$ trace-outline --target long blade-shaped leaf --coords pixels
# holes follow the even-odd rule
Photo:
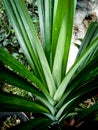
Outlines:
[[[74,19],[74,17],[76,5],[76,0],[72,0],[70,1],[68,0],[68,2],[66,6],[66,35],[65,46],[64,50],[65,49],[63,58],[62,69],[62,79],[64,77],[66,72],[68,60],[69,53],[71,42],[72,34]]]
[[[71,86],[70,87],[68,86],[69,87],[65,92],[63,96],[59,102],[56,106],[57,110],[58,109],[62,107],[62,104],[66,104],[66,102],[67,102],[74,98],[75,97],[77,97],[78,103],[76,104],[80,103],[80,99],[78,98],[82,97],[81,100],[82,101],[86,99],[87,96],[87,99],[89,95],[90,96],[96,94],[96,93],[98,89],[97,85],[98,86],[97,80],[98,80],[97,76],[98,77],[98,73],[97,74],[97,75],[93,76],[89,79],[88,80],[83,82],[82,80],[82,84],[80,81],[79,83],[81,84],[78,84],[75,80],[75,85],[73,82],[73,87],[70,83]],[[98,70],[97,68],[97,73],[98,71]]]
[[[76,98],[75,96],[74,98],[70,100],[66,103],[63,105],[62,106],[57,113],[56,116],[57,119],[61,118],[62,114],[64,111],[65,110],[66,110],[66,107],[72,103]],[[66,111],[66,112],[67,112],[68,111]],[[64,112],[64,114],[65,114],[65,113]]]
[[[53,96],[55,91],[55,84],[52,77],[49,66],[47,62],[46,58],[42,49],[42,47],[38,38],[36,35],[35,30],[32,28],[30,27],[32,26],[33,28],[33,24],[29,17],[25,12],[26,12],[26,10],[23,5],[23,2],[21,1],[19,1],[19,3],[17,7],[18,7],[20,3],[21,7],[20,10],[24,12],[22,16],[23,17],[24,15],[24,19],[22,20],[25,20],[27,26],[28,24],[29,28],[30,29],[31,29],[31,32],[29,33],[32,33],[33,38],[31,37],[32,38],[32,42],[33,42],[36,49],[36,51],[38,55],[40,62],[44,72],[45,77],[48,87],[49,91],[51,96]],[[40,75],[43,77],[43,74]],[[24,10],[25,11],[22,10],[23,8]],[[29,21],[27,21],[28,18]],[[17,5],[17,0],[16,3]],[[25,17],[26,16],[28,17]]]
[[[68,105],[66,109],[62,112],[61,119],[65,118],[66,115],[74,111],[75,109],[78,105],[80,103],[85,100],[89,97],[94,96],[98,90],[98,86],[97,88],[98,84],[97,82],[98,78],[97,77],[93,79],[87,83],[81,86],[81,90],[80,88],[79,91],[75,91],[74,94],[71,94],[72,96],[69,95],[69,99],[67,100],[66,99],[64,103],[66,104],[67,101],[72,100],[72,99],[76,97],[75,101],[74,99],[73,102],[70,102],[72,103]],[[92,114],[88,112],[88,115]],[[77,104],[77,106],[75,105],[73,104]],[[78,118],[79,119],[77,115],[76,118]],[[85,114],[84,117],[85,119]],[[65,113],[65,117],[64,115]]]
[[[2,48],[0,46],[0,59],[1,63],[2,63],[8,66],[16,72],[18,73],[25,78],[29,80],[42,90],[45,95],[52,104],[54,104],[53,101],[50,96],[47,90],[44,86],[40,81],[40,80],[35,77],[30,71],[29,73],[29,70],[25,67],[12,56],[13,55],[8,54],[8,52],[7,52]]]
[[[13,72],[4,67],[0,67],[0,81],[10,84],[25,90],[32,93],[33,94],[43,97],[42,93],[36,88],[34,87],[36,86],[34,86],[27,81],[27,80]]]
[[[55,50],[53,50],[55,54],[52,54],[56,56],[54,56],[53,71],[53,76],[57,85],[58,86],[65,75],[67,63],[68,57],[71,41],[72,30],[74,18],[75,2],[74,0],[70,1],[66,0],[67,1],[63,1],[64,7],[64,12],[62,12],[62,10],[61,9],[61,13],[63,13],[65,14],[60,14],[60,17],[62,16],[62,20],[61,17],[60,19],[58,14],[56,14],[56,19],[58,16],[59,20],[54,23],[53,32],[54,30],[53,34],[54,36],[53,38],[57,41],[53,41],[54,43],[53,42],[54,47],[52,48]],[[57,12],[59,12],[60,13],[60,7]],[[54,29],[57,28],[54,26],[57,26],[58,30]],[[58,4],[61,4],[58,7],[62,4],[58,2]],[[60,22],[60,26],[58,23],[58,22]],[[69,23],[70,20],[70,25]]]
[[[15,4],[15,0],[13,1],[9,1],[8,3],[6,2],[4,3],[7,10],[8,16],[10,17],[14,30],[15,28],[16,35],[22,48],[27,59],[31,67],[35,73],[39,78],[40,75],[40,77],[44,84],[45,84],[44,74],[42,77],[43,72],[37,56],[34,44],[30,44],[35,41],[32,41],[32,38],[33,40],[32,36],[34,32],[34,29],[33,24],[28,23],[31,21],[29,20],[31,20],[28,14],[26,8],[25,10],[25,6],[26,5],[22,6],[22,11],[21,8],[20,3],[18,6],[18,0]],[[30,27],[27,25],[30,24],[31,28],[33,28],[33,33],[30,31]],[[39,73],[39,77],[38,75],[37,73]],[[24,17],[25,14],[25,19]]]
[[[41,37],[40,35],[42,44],[44,51],[45,49],[45,27],[44,26],[45,20],[44,15],[45,17],[45,13],[44,10],[45,12],[44,4],[44,0],[38,0],[38,5],[39,17],[40,29]]]
[[[88,62],[88,65],[81,71],[77,74],[76,75],[70,82],[68,85],[68,86],[64,94],[62,100],[61,98],[59,105],[58,103],[59,108],[61,103],[62,105],[65,100],[70,100],[71,96],[69,95],[73,95],[74,90],[78,90],[82,84],[84,84],[88,82],[88,81],[93,79],[93,78],[98,76],[98,56],[96,56],[92,61],[91,60],[89,64]],[[87,88],[90,89],[90,88],[91,87]],[[67,98],[68,95],[69,98]]]
[[[66,76],[57,90],[55,96],[54,95],[54,100],[58,100],[61,99],[62,95],[63,96],[65,89],[66,89],[69,82],[72,77],[79,66],[84,62],[85,62],[86,58],[90,55],[88,54],[92,54],[96,48],[97,46],[98,48],[98,38],[96,38],[93,42],[85,51],[80,57],[77,61],[72,67],[69,72],[68,72]]]
[[[54,17],[53,21],[53,25],[52,38],[52,65],[53,63],[56,50],[57,43],[60,31],[62,24],[63,18],[64,20],[65,10],[66,0],[61,0],[59,1],[59,0],[54,2],[57,4],[55,4],[54,11],[54,15],[53,19]]]
[[[48,107],[48,108],[53,114],[55,111],[55,110],[52,105],[54,104],[51,105],[46,99],[41,92],[42,91],[40,91],[32,85],[25,80],[25,79],[14,73],[10,71],[5,68],[1,68],[3,69],[0,69],[0,81],[7,83],[8,83],[15,86],[25,90],[32,93],[33,95],[34,93],[40,102],[41,100],[41,103]],[[46,97],[48,98],[48,94]],[[51,101],[51,100],[52,99],[48,100]]]
[[[54,0],[45,1],[43,0],[38,0],[39,17],[40,23],[41,37],[42,43],[46,56],[49,63],[50,65],[50,54],[51,46],[52,34],[52,30],[53,18],[53,14]]]
[[[61,81],[62,77],[62,72],[61,74],[62,70],[62,63],[64,52],[64,48],[65,44],[64,46],[66,33],[66,29],[65,25],[66,27],[65,23],[65,19],[64,18],[62,25],[59,36],[58,40],[57,49],[56,47],[56,52],[54,60],[53,68],[52,72],[55,82],[57,86],[58,87]]]
[[[54,109],[51,104],[45,99],[48,98],[46,99],[50,99],[48,100],[53,104],[51,101],[51,99],[49,95],[48,94],[44,94],[46,95],[46,98],[44,97],[42,93],[40,92],[42,91],[40,91],[28,82],[23,78],[16,74],[10,71],[5,68],[2,67],[0,70],[0,81],[7,83],[8,83],[15,86],[27,91],[32,93],[33,95],[34,93],[39,100],[40,102],[41,100],[41,104],[42,103],[46,106],[47,106],[49,110],[53,113],[54,113]]]
[[[80,103],[89,97],[93,96],[94,95],[95,95],[98,90],[98,83],[96,82],[98,79],[98,78],[96,78],[92,80],[82,86],[81,87],[83,88],[78,91],[75,91],[73,95],[73,93],[69,95],[68,99],[66,99],[63,103],[62,102],[63,106],[61,105],[59,112],[58,110],[57,118],[59,116],[60,121],[61,120],[67,117],[69,113],[72,113],[78,105]],[[77,105],[74,105],[75,104]]]
[[[92,23],[91,23],[84,38],[81,45],[76,58],[77,59],[89,45],[98,35],[98,23],[96,22]]]
[[[45,50],[46,56],[50,64],[50,55],[51,43],[52,37],[51,39],[52,34],[51,21],[53,19],[50,19],[51,13],[50,15],[51,11],[50,10],[52,9],[50,3],[51,0],[49,1],[45,0],[47,1],[44,1],[45,7],[45,41],[46,39],[45,44]]]
[[[78,52],[76,59],[77,61],[78,58],[85,50],[91,43],[92,45],[92,43],[97,36],[98,38],[98,23],[94,22],[96,23],[91,23],[86,34],[84,38],[81,46]],[[95,48],[97,49],[95,49],[93,54],[91,54],[86,58],[85,63],[81,64],[77,70],[77,72],[81,70],[89,61],[93,59],[94,56],[98,54],[98,47]]]
[[[6,8],[8,12],[12,12],[10,13],[12,14],[8,13],[8,14],[10,18],[16,33],[17,37],[24,47],[25,46],[26,50],[27,48],[33,60],[36,67],[43,82],[43,84],[46,80],[48,88],[51,96],[53,96],[55,92],[55,84],[53,80],[51,72],[47,61],[43,50],[39,40],[36,34],[32,21],[29,16],[24,3],[23,0],[19,1],[21,0],[15,0],[7,2],[6,0],[3,0]],[[30,41],[31,42],[24,42],[24,33],[26,34]],[[24,30],[20,32],[20,30],[24,29]],[[16,14],[13,14],[13,10],[14,12]],[[13,7],[15,6],[16,8]],[[21,27],[22,24],[22,29]],[[14,17],[14,21],[13,19]],[[15,22],[16,20],[16,24]],[[36,56],[36,60],[35,58]]]
[[[1,47],[0,48],[0,61],[4,64],[10,67],[15,71],[17,72],[31,81],[36,84],[37,78],[30,72],[29,71],[26,67],[25,67],[19,62],[11,55]]]
[[[39,104],[29,100],[27,100],[21,97],[10,94],[4,93],[0,93],[0,111],[24,111],[33,112],[44,113],[42,112],[48,113],[49,112],[46,108],[41,105],[39,105]],[[5,107],[8,106],[10,107]]]
[[[39,85],[43,86],[41,82],[30,72],[29,71],[26,67],[25,67],[19,62],[11,55],[6,51],[2,48],[0,46],[0,59],[1,63],[2,63],[10,67],[12,68],[10,69],[12,69],[16,72],[20,74],[22,76],[28,79],[32,82],[36,84],[38,88],[39,87],[41,86]]]
[[[73,95],[74,97],[74,95],[78,95],[80,97],[87,94],[88,96],[90,91],[91,92],[93,93],[94,89],[95,90],[98,90],[98,84],[97,79],[98,81],[98,76],[93,77],[92,79],[85,83],[81,85],[80,86],[78,89],[74,90]],[[96,91],[94,92],[96,95]]]
[[[98,103],[95,103],[95,104],[84,110],[80,112],[81,113],[77,115],[79,116],[76,116],[75,120],[76,118],[76,122],[79,122],[85,120],[83,119],[88,119],[90,117],[88,116],[98,111]]]

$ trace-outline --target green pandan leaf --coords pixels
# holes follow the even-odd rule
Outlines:
[[[49,112],[46,108],[39,104],[34,102],[18,96],[10,94],[4,93],[0,93],[0,104],[1,108],[0,106],[0,111],[20,111],[20,112],[24,110],[24,111],[33,112],[37,112],[40,113],[38,112],[43,113],[44,112],[49,113]],[[9,107],[4,107],[7,106]]]

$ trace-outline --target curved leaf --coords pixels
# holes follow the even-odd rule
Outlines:
[[[39,102],[36,103],[31,100],[31,101],[21,97],[15,95],[4,93],[0,93],[0,111],[21,111],[19,112],[24,111],[32,112],[36,113],[34,112],[41,113],[49,113],[48,109],[47,109],[41,105],[39,104],[37,103]]]
[[[68,117],[68,114],[73,112],[78,105],[78,104],[87,99],[87,98],[92,96],[96,94],[98,90],[98,84],[97,79],[98,81],[97,75],[95,78],[90,81],[86,83],[79,87],[82,87],[78,90],[77,90],[70,94],[69,95],[67,98],[68,99],[66,99],[62,101],[64,102],[60,101],[59,105],[55,106],[59,108],[56,109],[60,109],[58,113],[59,115],[60,120],[64,119],[67,115]],[[66,96],[66,94],[64,95]]]
[[[64,17],[63,21],[59,36],[57,45],[56,52],[54,59],[53,67],[52,72],[52,76],[53,74],[54,80],[55,81],[57,88],[61,82],[62,78],[62,63],[64,52],[65,43],[64,45],[65,41],[66,29],[66,25],[65,24],[66,22]],[[65,35],[63,35],[64,33]]]
[[[83,40],[80,48],[77,55],[76,59],[77,61],[78,57],[80,57],[82,54],[86,49],[86,48],[90,46],[90,44],[92,44],[94,40],[98,37],[98,23],[96,22],[92,23],[91,23],[84,38]],[[93,53],[89,54],[90,55],[86,58],[85,62],[78,67],[77,72],[80,71],[81,71],[81,70],[88,62],[92,60],[94,56],[98,55],[98,47],[96,47]]]
[[[69,52],[71,41],[73,25],[74,18],[75,6],[75,0],[68,1],[64,0],[63,0],[61,4],[61,1],[58,1],[57,14],[56,13],[53,29],[53,38],[52,45],[53,49],[52,47],[53,51],[52,49],[53,57],[53,71],[52,69],[53,76],[57,86],[58,87],[64,77],[65,76],[67,63]],[[63,9],[64,6],[64,11]],[[69,23],[70,20],[70,25]]]
[[[7,83],[8,83],[15,86],[25,90],[32,93],[32,94],[36,94],[35,95],[43,97],[42,93],[33,85],[30,83],[25,79],[13,72],[4,67],[1,68],[0,66],[0,81]]]
[[[57,43],[60,31],[62,24],[63,18],[64,20],[65,12],[66,12],[65,9],[66,11],[65,5],[66,7],[66,2],[68,1],[64,0],[59,0],[61,1],[57,0],[59,1],[55,1],[54,15],[53,19],[54,17],[53,21],[53,25],[52,40],[52,65],[53,63],[56,50]]]
[[[94,23],[91,23],[84,38],[78,52],[76,59],[80,56],[83,52],[92,42],[98,35],[98,23],[96,22],[92,22]]]
[[[45,22],[45,17],[44,19],[45,15],[45,14],[44,10],[45,12],[44,4],[44,0],[38,0],[38,8],[39,14],[38,12],[39,16],[40,29],[41,37],[40,35],[42,44],[44,51],[45,49],[45,45],[46,47],[45,42],[45,24],[44,26]]]
[[[54,0],[45,1],[43,0],[39,0],[38,3],[39,14],[40,26],[41,34],[42,38],[41,36],[42,43],[44,50],[46,56],[49,64],[50,64],[50,55],[51,45],[52,35],[52,31],[53,17],[53,12]]]
[[[75,72],[80,65],[84,63],[83,62],[85,63],[86,58],[91,54],[93,54],[95,49],[98,47],[98,38],[96,38],[93,42],[84,52],[80,57],[71,68],[67,74],[62,82],[58,88],[55,94],[54,99],[55,100],[59,101],[63,95],[65,90],[66,89],[69,82],[75,73]]]
[[[50,95],[48,95],[44,96],[43,95],[41,91],[31,84],[25,79],[11,71],[3,67],[0,69],[0,81],[8,83],[12,85],[16,85],[15,86],[25,90],[32,93],[33,95],[34,93],[39,100],[40,102],[41,100],[41,103],[45,105],[53,114],[55,111],[53,107],[48,101],[48,100],[46,100],[46,98],[47,97],[48,99],[49,96],[49,100],[50,102],[51,100]]]
[[[87,83],[88,81],[92,81],[92,79],[97,77],[98,75],[98,56],[95,56],[92,61],[91,61],[78,73],[74,74],[74,75],[73,79],[71,79],[65,92],[62,98],[58,104],[57,106],[61,107],[59,106],[62,105],[65,101],[66,99],[67,101],[70,100],[71,96],[69,95],[73,95],[73,92],[80,89],[82,85]],[[88,90],[91,89],[91,87],[89,87]],[[67,99],[65,98],[70,97]],[[94,80],[97,81],[97,80],[98,79]],[[91,85],[93,84],[92,82]],[[87,91],[87,90],[83,90],[86,91]],[[90,86],[90,84],[88,85]],[[81,90],[80,91],[81,93]]]
[[[23,77],[28,79],[29,80],[34,84],[37,86],[35,87],[40,87],[38,88],[42,90],[44,94],[51,103],[54,104],[53,102],[54,102],[52,98],[50,96],[47,90],[44,86],[39,79],[38,79],[25,67],[12,56],[13,55],[8,54],[8,52],[7,52],[2,48],[0,46],[0,59],[1,63],[2,63],[10,67],[12,68],[10,69],[12,69],[18,73]]]
[[[89,118],[89,115],[91,115],[96,112],[98,111],[98,103],[96,103],[90,106],[90,107],[81,111],[78,115],[78,116],[75,117],[77,123],[78,122],[85,120]]]
[[[49,91],[51,96],[53,96],[55,92],[56,88],[55,89],[55,84],[50,70],[47,60],[42,47],[36,33],[31,19],[27,11],[24,3],[23,0],[19,1],[21,0],[15,0],[13,1],[9,0],[8,2],[5,0],[3,0],[5,6],[13,26],[13,27],[15,30],[17,37],[20,42],[20,44],[23,46],[21,47],[27,50],[28,50],[29,54],[29,57],[30,55],[32,60],[33,60],[36,67],[38,71],[43,83],[46,85],[45,83],[46,81]],[[30,41],[29,43],[27,39],[27,37]],[[26,34],[26,37],[23,35]],[[34,56],[33,54],[34,51]],[[25,50],[24,51],[25,54]],[[35,58],[36,56],[36,60]]]
[[[40,82],[41,81],[37,79],[29,70],[18,61],[11,55],[1,47],[0,48],[0,59],[1,63],[2,63],[10,67],[12,68],[10,69],[12,69],[18,73],[22,76],[26,77],[26,78],[36,84],[38,86],[43,84]]]

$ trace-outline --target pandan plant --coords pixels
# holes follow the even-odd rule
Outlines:
[[[40,34],[37,33],[34,27],[34,25],[23,0],[2,0],[8,17],[14,30],[15,30],[16,36],[23,51],[28,63],[30,66],[30,70],[25,66],[23,65],[4,49],[0,46],[0,81],[6,83],[13,85],[16,87],[23,89],[31,93],[36,98],[35,100],[29,99],[14,95],[10,93],[0,92],[0,111],[5,111],[30,112],[34,113],[34,119],[29,120],[25,123],[18,126],[18,130],[29,130],[33,129],[37,130],[50,129],[54,128],[57,129],[62,129],[67,119],[74,119],[76,124],[86,119],[95,112],[98,111],[98,102],[88,108],[84,109],[79,109],[80,111],[77,110],[81,102],[92,96],[98,92],[98,22],[91,23],[79,49],[77,56],[74,63],[69,70],[67,70],[69,54],[71,43],[73,26],[75,10],[76,6],[76,0],[37,0],[39,18],[40,30]]]

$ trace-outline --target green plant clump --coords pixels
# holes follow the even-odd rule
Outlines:
[[[67,71],[69,52],[71,44],[73,25],[75,11],[76,5],[76,0],[37,0],[39,18],[40,28],[40,38],[38,36],[33,24],[32,20],[29,15],[27,9],[23,0],[2,0],[8,17],[15,31],[18,40],[26,58],[32,70],[29,70],[22,64],[0,46],[0,64],[1,62],[0,71],[0,81],[4,82],[25,90],[31,93],[35,96],[37,100],[26,99],[26,98],[16,95],[0,92],[0,111],[24,111],[35,113],[36,116],[39,113],[40,116],[33,119],[22,125],[22,124],[18,126],[18,130],[39,130],[55,128],[58,129],[62,129],[64,122],[69,118],[73,118],[76,123],[80,122],[86,119],[92,114],[98,110],[98,104],[97,102],[89,108],[79,111],[81,112],[75,111],[79,104],[88,97],[92,96],[98,92],[98,22],[91,23],[79,49],[76,59],[74,63],[71,68]]]

